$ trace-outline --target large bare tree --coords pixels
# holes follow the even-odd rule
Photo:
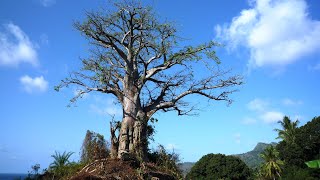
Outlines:
[[[180,47],[178,43],[183,40],[177,36],[176,29],[171,23],[161,21],[157,19],[151,8],[143,6],[139,3],[133,1],[121,3],[116,3],[113,7],[106,10],[86,13],[86,19],[82,22],[76,22],[75,26],[89,41],[92,46],[91,54],[88,58],[82,59],[83,66],[81,70],[73,72],[55,88],[58,89],[72,85],[80,86],[82,90],[70,101],[75,101],[84,94],[95,91],[113,95],[121,105],[123,110],[122,125],[111,127],[112,157],[121,157],[127,153],[133,153],[145,160],[147,149],[147,128],[148,122],[157,111],[175,111],[180,115],[188,114],[194,109],[194,105],[185,101],[187,96],[196,95],[215,101],[224,101],[231,102],[229,95],[235,91],[234,86],[242,84],[241,76],[232,75],[227,71],[222,71],[219,67],[219,60],[215,54],[214,48],[220,44],[211,42],[195,46]],[[115,133],[118,126],[121,131]]]

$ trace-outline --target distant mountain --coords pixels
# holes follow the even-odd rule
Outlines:
[[[257,144],[253,150],[246,153],[241,154],[237,154],[233,156],[239,157],[242,160],[251,168],[255,168],[259,167],[259,166],[263,161],[263,160],[260,156],[260,155],[267,147],[271,145],[274,146],[277,144],[273,142],[269,144],[260,142],[260,143]]]
[[[277,144],[273,142],[269,144],[267,143],[265,143],[259,142],[252,151],[250,151],[246,153],[240,154],[238,154],[232,155],[238,157],[243,161],[251,168],[257,168],[263,161],[263,160],[260,156],[260,155],[267,147],[271,145],[274,146]],[[196,162],[185,162],[179,164],[180,169],[183,171],[184,176],[189,172],[195,163]]]
[[[191,169],[195,163],[193,162],[185,162],[183,163],[179,163],[179,165],[178,165],[180,169],[181,170],[182,170],[184,176],[186,176],[186,175]]]

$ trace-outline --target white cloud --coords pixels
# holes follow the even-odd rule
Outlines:
[[[44,7],[48,7],[54,5],[56,2],[56,0],[40,0],[40,2]]]
[[[311,19],[309,15],[307,3],[303,0],[283,0],[279,1],[271,0],[252,0],[250,4],[252,8],[242,10],[239,16],[233,18],[231,24],[222,27],[218,24],[215,28],[217,37],[227,42],[228,46],[234,49],[240,45],[248,48],[250,52],[250,58],[249,67],[260,67],[269,65],[278,66],[283,66],[294,62],[303,58],[302,57],[320,51],[320,21]]]
[[[247,117],[243,118],[242,123],[243,124],[247,125],[252,124],[254,124],[258,122],[258,120],[268,124],[274,123],[278,121],[283,119],[284,115],[282,112],[274,110],[274,108],[272,108],[269,102],[265,100],[257,98],[255,98],[247,104],[247,108],[255,113],[255,119],[253,118]],[[282,103],[284,104],[285,103],[292,105],[293,104],[300,103],[300,101],[294,101],[290,99],[286,98],[288,99],[284,99]]]
[[[258,121],[256,119],[248,117],[246,117],[242,120],[242,124],[248,125],[253,124],[254,124]]]
[[[24,90],[29,93],[37,92],[43,92],[47,90],[48,88],[48,82],[41,76],[33,78],[27,75],[24,76],[20,78],[20,82],[23,86]]]
[[[267,101],[257,98],[253,99],[255,100],[250,101],[247,105],[248,109],[254,111],[265,111],[265,110],[267,107],[269,103]]]
[[[286,106],[294,106],[303,104],[303,102],[299,100],[294,100],[287,98],[286,98],[282,100],[282,104]]]
[[[11,23],[4,25],[5,29],[5,31],[4,32],[0,32],[0,65],[7,66],[17,66],[21,63],[27,63],[31,64],[35,67],[38,63],[37,54],[35,47],[35,44],[34,44],[30,41],[28,36],[20,29],[20,27],[12,23]]]
[[[260,115],[260,118],[266,123],[274,123],[282,120],[284,116],[285,115],[281,112],[275,111],[267,111],[269,112],[265,112]]]

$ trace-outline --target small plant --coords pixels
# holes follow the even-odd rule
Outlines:
[[[104,138],[104,136],[98,133],[96,133],[92,131],[87,130],[87,132],[84,140],[82,145],[81,152],[81,162],[86,163],[88,163],[98,159],[101,159],[109,157],[110,153],[110,151],[109,146],[107,142]]]
[[[178,164],[180,161],[179,155],[173,151],[170,153],[165,149],[163,145],[159,145],[157,150],[151,153],[149,153],[149,157],[148,157],[151,162],[156,164],[158,166],[164,171],[169,173],[173,175],[178,179],[181,179],[182,177],[182,171],[179,169]]]
[[[49,172],[54,173],[52,174],[56,177],[62,177],[66,175],[68,171],[67,168],[68,167],[73,165],[75,163],[71,163],[69,160],[69,159],[73,153],[74,152],[66,152],[66,151],[61,154],[60,152],[55,151],[55,154],[51,156],[52,158],[53,156],[54,160],[50,165],[49,168]]]

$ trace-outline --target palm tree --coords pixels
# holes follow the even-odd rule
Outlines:
[[[56,151],[55,150],[55,154],[50,156],[54,158],[54,160],[50,165],[49,167],[54,171],[55,170],[60,169],[70,164],[69,157],[70,159],[70,156],[75,152],[66,152],[66,151],[62,154]]]
[[[263,160],[265,161],[263,165],[262,166],[262,174],[267,178],[269,178],[274,180],[277,178],[275,177],[280,177],[281,170],[281,166],[285,163],[279,159],[279,153],[274,146],[270,145],[272,146],[267,147],[260,155]]]
[[[278,132],[278,136],[277,139],[281,139],[285,141],[285,142],[290,144],[295,143],[295,138],[296,132],[298,128],[299,121],[298,120],[294,121],[291,121],[289,117],[285,116],[282,121],[277,122],[282,126],[282,129],[276,129],[274,130]]]

